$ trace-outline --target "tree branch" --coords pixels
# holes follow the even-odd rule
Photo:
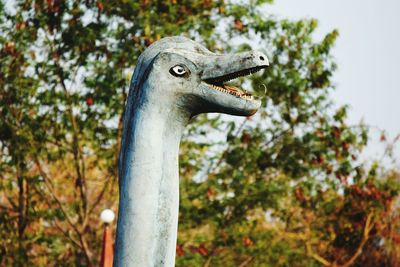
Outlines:
[[[254,258],[250,256],[246,259],[246,260],[241,263],[238,267],[244,267],[248,265],[251,261],[253,261]]]
[[[312,251],[311,244],[306,242],[306,244],[307,254],[314,259],[320,263],[325,266],[333,267],[337,266],[338,267],[349,267],[353,265],[357,258],[361,255],[363,248],[365,244],[368,240],[369,238],[369,234],[375,224],[372,221],[373,214],[369,213],[366,221],[361,241],[356,251],[353,255],[348,261],[343,264],[339,265],[335,262],[331,262],[322,257],[316,253]]]
[[[341,267],[348,267],[352,265],[361,254],[364,246],[366,242],[367,242],[369,238],[369,234],[373,227],[374,227],[374,222],[373,224],[372,220],[373,215],[372,212],[368,214],[364,229],[362,239],[355,253],[354,254],[345,264],[341,265]]]
[[[312,251],[311,244],[306,242],[306,246],[307,254],[315,260],[322,264],[324,266],[334,266],[334,263],[332,263],[324,258],[320,256],[316,253]]]
[[[80,150],[78,134],[78,129],[75,118],[73,114],[72,103],[69,92],[66,86],[65,82],[64,73],[62,68],[59,63],[59,59],[57,57],[54,61],[56,69],[56,74],[60,81],[60,83],[65,94],[67,102],[67,110],[69,118],[71,123],[73,136],[73,140],[72,147],[77,178],[77,186],[78,184],[82,202],[83,216],[77,213],[85,226],[87,222],[88,208],[88,202],[87,195],[85,174],[84,170],[85,170],[83,158],[81,150]],[[51,40],[46,36],[45,36],[50,46],[50,53],[53,54],[56,50]],[[77,73],[78,67],[75,71],[73,80],[72,85],[75,81],[75,77]]]
[[[64,208],[61,202],[56,195],[53,188],[51,181],[46,173],[44,172],[38,159],[34,159],[35,163],[39,170],[39,171],[45,182],[45,184],[50,194],[65,217],[68,223],[78,236],[81,247],[90,266],[92,265],[91,258],[92,254],[88,247],[87,243],[82,233],[72,221],[68,214]],[[51,204],[47,202],[47,197],[43,199],[51,206]],[[82,226],[82,230],[86,227]]]
[[[216,164],[214,164],[214,162],[211,163],[206,175],[200,180],[206,180],[207,177],[216,170],[219,165],[220,167],[220,165],[224,159],[229,149],[229,145],[222,153],[218,160]],[[236,137],[238,137],[244,126],[248,120],[249,119],[245,118],[240,125],[238,129],[234,135]]]
[[[54,223],[57,229],[58,229],[74,244],[78,247],[82,249],[82,248],[78,241],[77,241],[69,234],[64,230],[63,230],[61,226],[57,224],[56,220],[53,220]],[[41,190],[34,186],[33,188],[37,193],[45,202],[49,208],[52,208],[52,206],[50,202],[49,202],[47,197],[42,194]],[[64,216],[65,216],[63,211],[62,211]]]

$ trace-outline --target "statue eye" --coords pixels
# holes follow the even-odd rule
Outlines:
[[[189,73],[189,72],[185,66],[181,65],[177,65],[175,66],[170,69],[170,73],[175,76],[180,77],[187,77]]]

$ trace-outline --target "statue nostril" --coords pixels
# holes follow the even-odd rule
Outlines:
[[[263,58],[265,57],[261,56],[258,58],[263,61],[265,59]]]

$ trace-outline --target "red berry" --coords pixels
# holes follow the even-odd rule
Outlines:
[[[86,99],[86,103],[88,106],[92,106],[94,103],[94,101],[92,97],[87,97]]]

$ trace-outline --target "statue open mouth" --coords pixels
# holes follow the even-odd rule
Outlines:
[[[248,100],[254,100],[255,98],[254,96],[247,92],[243,91],[243,90],[231,85],[227,85],[223,83],[237,78],[247,76],[259,71],[262,69],[266,68],[268,66],[258,66],[253,68],[245,69],[240,71],[227,74],[222,76],[211,78],[205,79],[204,81],[210,88],[241,98]]]

